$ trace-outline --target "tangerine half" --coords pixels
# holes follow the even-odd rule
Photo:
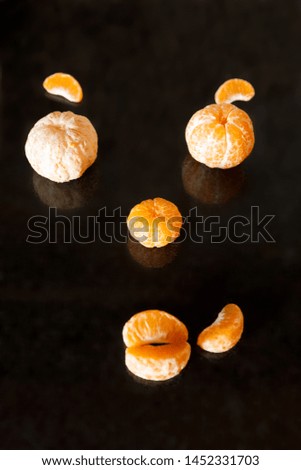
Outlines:
[[[131,372],[137,376],[144,379],[157,381],[170,379],[180,373],[182,369],[186,366],[190,356],[190,346],[187,342],[188,338],[188,332],[186,326],[175,317],[163,311],[155,310],[148,310],[136,314],[125,324],[122,333],[124,342],[127,347],[125,354],[125,361],[126,365]]]
[[[255,95],[255,91],[252,85],[248,81],[241,79],[235,78],[226,81],[219,87],[215,94],[215,101],[217,104],[226,103],[231,103],[238,100],[243,101],[248,101],[252,99]]]
[[[59,72],[49,76],[44,80],[43,85],[44,88],[48,93],[62,96],[68,100],[77,103],[81,102],[83,98],[83,94],[81,86],[77,80],[72,76],[68,74]]]
[[[196,112],[189,121],[186,129],[185,136],[189,151],[193,158],[211,168],[220,168],[225,169],[234,167],[240,164],[251,152],[253,148],[255,139],[252,122],[247,113],[232,104],[212,104]]]
[[[159,248],[164,246],[174,241],[180,234],[182,223],[182,217],[176,205],[169,201],[158,197],[157,198],[145,200],[133,207],[127,219],[128,228],[132,237],[138,241],[144,246],[148,248],[158,247]]]
[[[243,331],[244,323],[244,318],[241,309],[235,304],[227,304],[218,315],[215,321],[208,327],[203,330],[198,337],[197,344],[203,349],[209,352],[220,353],[227,351],[234,347],[240,339]]]

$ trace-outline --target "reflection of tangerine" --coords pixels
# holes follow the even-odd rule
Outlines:
[[[147,199],[133,207],[127,219],[127,223],[131,236],[147,248],[162,247],[174,241],[179,236],[182,223],[182,217],[176,205],[162,198]]]
[[[129,237],[128,242],[128,249],[132,257],[136,261],[141,265],[147,268],[162,268],[172,262],[176,256],[179,248],[179,244],[175,243],[171,243],[161,248],[157,248],[156,250],[151,250],[143,246],[143,245]]]
[[[218,315],[217,319],[208,327],[203,330],[198,337],[197,344],[203,349],[209,352],[220,353],[227,351],[236,345],[241,337],[243,331],[244,321],[243,315],[239,307],[234,304],[227,304]]]
[[[193,158],[211,168],[220,168],[225,169],[237,166],[251,153],[254,145],[254,135],[252,122],[247,113],[231,104],[212,104],[196,112],[189,121],[186,130],[186,140],[189,151]]]
[[[175,317],[165,312],[157,310],[146,310],[135,315],[124,325],[123,332],[123,338],[124,342],[127,347],[125,357],[126,365],[131,372],[139,377],[149,380],[166,380],[178,375],[188,362],[190,355],[190,346],[187,342],[188,336],[188,331],[184,324]]]
[[[203,164],[196,161],[189,154],[184,160],[182,166],[182,178],[184,187],[187,193],[202,203],[207,204],[223,204],[230,200],[238,194],[242,187],[244,182],[244,173],[241,167],[232,168],[225,171],[217,168],[209,168]]]
[[[97,166],[95,166],[87,172],[79,179],[71,181],[63,185],[52,181],[39,175],[35,172],[33,172],[33,186],[42,203],[50,207],[54,207],[60,209],[75,209],[84,206],[94,193],[98,185],[99,179],[99,172]]]
[[[48,93],[62,96],[68,100],[72,102],[78,102],[82,101],[83,95],[82,89],[78,81],[71,75],[59,72],[49,76],[44,80],[43,85],[44,88]]]
[[[218,89],[215,94],[215,101],[217,104],[226,103],[231,103],[235,101],[248,101],[252,99],[255,95],[255,91],[253,87],[250,83],[245,80],[236,78],[228,80],[221,85]]]

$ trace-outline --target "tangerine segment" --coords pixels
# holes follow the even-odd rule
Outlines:
[[[191,348],[189,344],[185,342],[181,343],[156,346],[149,345],[127,348],[125,354],[125,362],[128,369],[134,374],[139,377],[147,380],[160,381],[167,380],[179,374],[187,364],[190,357]]]
[[[238,306],[234,304],[227,304],[218,315],[217,319],[208,327],[202,331],[198,337],[197,342],[198,346],[207,351],[215,353],[221,353],[227,351],[236,345],[242,335],[244,324],[243,314]]]
[[[145,200],[133,207],[127,219],[127,224],[131,235],[144,246],[148,248],[158,247],[162,247],[174,241],[179,236],[182,223],[182,217],[176,205],[162,198],[156,197],[158,198]]]
[[[226,103],[231,103],[238,100],[243,101],[248,101],[252,99],[255,95],[255,91],[252,85],[246,80],[236,78],[228,80],[221,85],[218,89],[215,94],[215,101],[217,104]]]
[[[193,158],[211,168],[220,168],[225,169],[234,167],[241,163],[252,151],[254,144],[254,134],[252,122],[247,113],[231,104],[212,104],[196,112],[190,120],[186,128],[185,136],[189,151]]]
[[[44,88],[48,93],[62,96],[68,100],[77,103],[81,102],[83,98],[83,94],[82,89],[78,81],[71,75],[59,72],[49,76],[44,80],[43,85]]]
[[[130,320],[125,324],[122,333],[124,342],[127,347],[140,346],[152,343],[177,343],[186,342],[188,338],[188,332],[186,327],[180,320],[164,311],[156,310],[146,310],[132,316]]]

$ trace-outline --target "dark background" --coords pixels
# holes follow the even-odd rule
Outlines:
[[[1,1],[1,224],[0,397],[0,446],[5,449],[155,448],[206,449],[299,448],[300,444],[300,266],[301,75],[299,42],[300,38],[301,3],[296,1],[128,0],[68,0],[60,1]],[[176,203],[184,216],[195,205],[203,215],[220,215],[225,222],[235,214],[249,216],[251,206],[259,206],[261,215],[276,215],[268,228],[277,242],[211,244],[207,234],[202,244],[189,241],[154,255],[123,243],[63,244],[61,230],[56,244],[27,244],[27,220],[34,215],[48,215],[48,205],[58,208],[59,215],[79,215],[84,229],[87,215],[96,215],[99,208],[106,206],[109,212],[120,206],[124,215],[140,200],[158,195]],[[257,140],[252,155],[236,172],[210,172],[187,158],[184,129],[192,113],[211,102],[218,86],[231,76],[249,79],[257,93],[250,103],[237,103],[251,115]],[[59,186],[35,175],[24,155],[24,144],[29,130],[38,119],[55,110],[70,110],[88,116],[99,134],[99,158],[93,167],[78,181]],[[190,363],[179,377],[164,383],[138,382],[125,368],[121,333],[124,322],[134,313],[149,308],[164,309],[182,319],[189,329],[192,352]],[[213,320],[227,302],[236,302],[245,314],[245,332],[238,346],[223,356],[202,354],[195,344],[198,333]],[[84,101],[78,106],[44,96],[42,79],[58,70],[74,74],[83,86]]]

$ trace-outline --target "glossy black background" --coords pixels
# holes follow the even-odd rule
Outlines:
[[[0,444],[2,448],[75,449],[88,448],[252,449],[300,447],[300,302],[300,208],[301,132],[300,2],[264,1],[162,0],[66,0],[62,1],[1,1],[1,240],[2,244],[0,334]],[[233,214],[250,215],[250,206],[259,206],[261,214],[276,214],[269,228],[277,243],[210,244],[207,235],[202,245],[188,240],[181,244],[173,262],[162,268],[145,268],[133,259],[126,243],[63,244],[61,235],[56,244],[31,245],[26,243],[28,219],[36,214],[48,216],[48,204],[59,207],[58,214],[81,216],[84,228],[87,215],[95,215],[102,206],[111,211],[120,205],[125,216],[133,205],[155,195],[171,199],[186,216],[190,208],[197,206],[203,215],[220,215],[225,223]],[[252,102],[239,104],[253,119],[257,141],[251,157],[242,165],[243,185],[237,172],[219,204],[210,204],[210,194],[200,201],[185,192],[182,180],[182,165],[187,153],[183,131],[191,113],[213,101],[214,91],[225,79],[236,76],[251,80],[257,92]],[[36,120],[52,111],[69,109],[89,117],[99,133],[99,159],[79,182],[57,186],[35,176],[24,155],[25,138]],[[162,308],[182,319],[189,329],[192,348],[191,362],[180,377],[162,384],[140,383],[126,372],[121,332],[124,322],[134,313],[147,308]],[[227,302],[239,303],[245,315],[245,334],[237,347],[223,357],[205,356],[195,345],[197,335]],[[78,106],[45,97],[41,84],[47,75],[60,70],[74,74],[83,86],[84,102]],[[220,175],[209,172],[207,177],[212,184]],[[235,198],[230,188],[237,187]]]

